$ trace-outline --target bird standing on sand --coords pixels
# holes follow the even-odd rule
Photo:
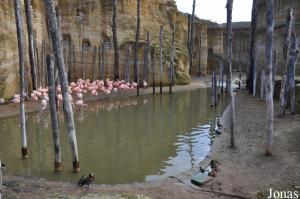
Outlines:
[[[4,172],[6,168],[6,165],[2,163],[1,164],[1,168],[2,172]]]

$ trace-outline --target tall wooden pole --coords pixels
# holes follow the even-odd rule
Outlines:
[[[26,132],[26,128],[25,107],[25,71],[24,50],[24,46],[25,48],[24,42],[23,23],[22,8],[20,0],[14,0],[14,6],[16,23],[17,35],[18,42],[19,58],[19,66],[20,86],[20,119],[22,138],[22,156],[24,159],[28,158],[27,139]]]
[[[187,41],[187,47],[189,50],[190,46],[190,36],[191,22],[191,16],[189,13],[188,18],[188,26]]]
[[[44,6],[46,15],[48,19],[49,27],[50,34],[53,48],[53,51],[55,55],[55,59],[57,60],[57,66],[59,74],[60,84],[62,89],[63,99],[63,104],[65,117],[67,124],[69,142],[71,149],[73,164],[73,171],[78,173],[80,169],[79,162],[76,133],[74,122],[74,118],[72,106],[69,100],[69,95],[67,77],[65,68],[64,64],[61,40],[60,36],[56,17],[54,4],[53,0],[44,0]]]
[[[73,43],[72,52],[73,60],[72,58],[73,65],[74,75],[75,81],[77,81],[76,68],[76,61],[75,50],[75,46]]]
[[[198,76],[202,75],[201,74],[201,55],[202,41],[202,35],[200,32],[199,39],[199,47],[198,62]]]
[[[265,73],[266,77],[266,98],[267,112],[266,133],[266,155],[272,155],[273,133],[273,124],[274,114],[273,99],[272,68],[272,63],[273,43],[274,21],[274,0],[267,0],[267,5],[266,26],[266,69]]]
[[[153,85],[152,83],[153,91],[153,95],[154,95],[156,91],[155,90],[155,48],[153,48],[152,57],[152,63],[151,61],[152,67],[152,79]]]
[[[112,28],[113,34],[114,54],[115,61],[114,66],[114,79],[117,80],[119,79],[119,49],[118,45],[117,30],[117,6],[118,2],[117,0],[113,0],[113,24]]]
[[[53,54],[47,56],[47,70],[48,80],[48,84],[49,92],[48,90],[49,98],[50,110],[52,127],[52,131],[54,147],[54,153],[55,157],[54,166],[56,172],[60,171],[62,170],[61,159],[61,151],[59,135],[58,121],[57,114],[56,100],[55,89],[54,68],[54,58]]]
[[[257,20],[257,0],[253,0],[252,11],[251,26],[250,45],[250,56],[249,54],[250,62],[250,68],[248,76],[248,82],[247,86],[251,95],[253,92],[254,86],[256,86],[256,83],[253,82],[256,81],[255,76],[256,72],[257,58],[257,49],[256,38]]]
[[[130,74],[130,66],[131,58],[130,60],[131,56],[131,44],[128,44],[126,56],[125,54],[125,64],[126,62],[125,69],[125,80],[126,82],[130,82],[131,81]]]
[[[105,51],[104,42],[102,42],[101,47],[101,61],[100,66],[101,64],[100,71],[101,69],[100,74],[101,72],[100,77],[101,75],[100,79],[104,80],[105,78]]]
[[[93,81],[97,80],[96,79],[96,62],[97,48],[98,47],[94,46],[93,55]]]
[[[163,57],[162,59],[163,53],[162,46],[163,38],[162,40],[163,34],[163,26],[161,26],[160,29],[160,94],[162,94],[162,88],[163,72],[163,59],[162,61]]]
[[[137,0],[137,18],[136,35],[135,41],[134,58],[134,67],[135,81],[137,84],[137,96],[139,96],[139,76],[138,59],[138,54],[139,46],[140,34],[141,12],[141,0]]]
[[[292,9],[288,9],[287,12],[286,28],[284,44],[283,49],[283,71],[284,69],[283,76],[281,82],[280,102],[281,105],[280,112],[281,115],[285,114],[285,109],[286,103],[285,99],[286,91],[286,82],[287,72],[289,57],[289,53],[291,45],[291,37],[293,24],[294,16],[294,10]]]
[[[272,71],[272,75],[273,91],[273,95],[274,97],[275,83],[276,79],[277,67],[277,52],[275,49],[273,52],[273,56]]]
[[[144,68],[144,81],[148,82],[149,80],[148,81],[149,75],[149,68],[151,57],[151,48],[150,37],[150,33],[151,32],[147,31],[147,40],[146,38],[147,42],[145,52]]]
[[[296,68],[298,57],[298,52],[299,54],[298,47],[298,42],[295,33],[292,33],[291,42],[292,44],[290,52],[290,58],[288,67],[287,90],[287,95],[290,94],[290,103],[291,113],[293,116],[296,112],[296,106],[295,87],[295,76]]]
[[[32,83],[32,89],[35,90],[37,89],[36,69],[35,55],[34,40],[34,39],[32,23],[31,6],[31,0],[24,0],[26,16],[27,28],[28,34],[29,52],[30,67]]]
[[[169,92],[172,93],[172,88],[174,84],[174,65],[175,49],[175,28],[173,27],[172,35],[171,48],[171,58],[170,62],[169,75],[170,80],[169,87]]]
[[[227,0],[227,6],[226,4],[227,12],[227,61],[229,69],[228,76],[228,87],[230,94],[231,101],[230,104],[230,126],[231,138],[231,142],[230,146],[233,147],[235,147],[235,103],[234,96],[232,88],[232,43],[232,12],[233,0]]]
[[[194,44],[193,46],[194,42],[194,28],[195,14],[196,0],[193,0],[193,9],[192,13],[191,26],[190,39],[189,46],[188,50],[189,48],[190,64],[189,74],[192,75],[193,59],[193,52]]]

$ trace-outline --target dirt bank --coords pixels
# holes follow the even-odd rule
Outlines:
[[[226,123],[228,116],[228,111],[225,112],[222,118],[222,123],[224,124],[223,133],[217,137],[207,161],[211,158],[217,159],[220,164],[220,170],[214,179],[198,190],[187,185],[192,175],[198,171],[198,167],[190,170],[174,178],[170,178],[160,181],[144,183],[117,185],[92,185],[90,189],[84,188],[77,188],[75,183],[59,182],[52,182],[37,178],[27,178],[15,176],[4,176],[4,195],[8,198],[147,198],[142,195],[152,198],[176,198],[180,199],[185,198],[189,199],[198,198],[208,199],[213,198],[238,198],[237,195],[247,198],[255,198],[258,192],[267,190],[271,187],[277,189],[292,190],[300,184],[300,147],[299,143],[300,137],[300,115],[292,116],[288,115],[282,118],[278,117],[278,101],[275,102],[274,141],[274,156],[270,157],[264,156],[265,138],[265,103],[261,100],[252,97],[244,92],[239,92],[236,97],[237,148],[233,149],[229,149],[229,134],[226,128]],[[206,191],[211,191],[217,193],[209,193]],[[228,195],[233,193],[236,197]]]

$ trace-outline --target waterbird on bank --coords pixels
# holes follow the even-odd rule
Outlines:
[[[89,186],[89,185],[95,181],[95,177],[94,173],[90,173],[87,177],[83,176],[82,176],[78,182],[78,185],[81,187],[85,185]]]
[[[3,163],[1,163],[1,168],[2,172],[4,172],[6,168],[6,165]]]

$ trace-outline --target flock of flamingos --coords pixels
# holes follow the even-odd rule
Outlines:
[[[103,80],[98,80],[92,81],[89,79],[84,80],[79,78],[75,84],[75,82],[71,82],[68,87],[69,87],[69,99],[72,103],[74,105],[81,107],[86,106],[83,100],[83,95],[89,95],[96,96],[100,93],[103,93],[107,95],[111,94],[111,92],[117,92],[120,90],[132,90],[137,88],[137,82],[130,83],[123,80],[119,80],[115,81],[109,79]],[[49,99],[48,94],[48,87],[44,88],[40,86],[37,90],[33,90],[28,97],[33,101],[40,101],[42,110],[46,110]],[[63,96],[61,92],[61,88],[60,85],[57,85],[56,89],[57,105],[61,104],[63,100]],[[15,94],[12,98],[11,102],[15,104],[20,104],[20,94]],[[146,81],[143,81],[142,87],[146,89],[148,85]],[[77,98],[74,101],[73,97]]]

